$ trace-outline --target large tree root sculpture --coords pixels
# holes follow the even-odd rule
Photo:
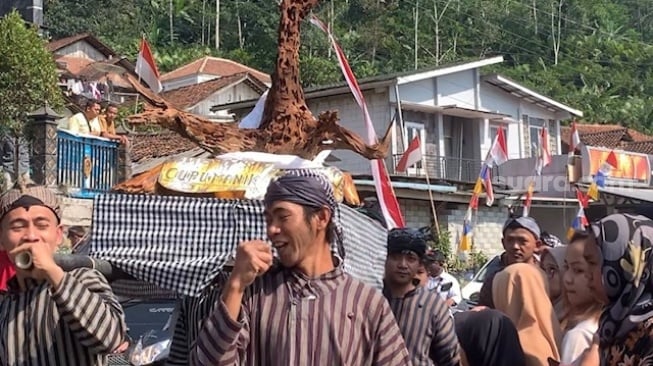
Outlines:
[[[178,109],[162,98],[154,94],[131,76],[126,76],[134,87],[152,107],[144,112],[128,117],[129,123],[155,123],[172,130],[193,141],[206,150],[215,155],[228,152],[249,151],[296,155],[306,159],[313,159],[321,150],[350,150],[370,160],[386,158],[389,148],[391,124],[382,139],[373,145],[366,144],[358,135],[339,125],[336,112],[323,112],[316,119],[307,106],[299,79],[299,30],[303,19],[320,0],[282,0],[280,4],[281,14],[280,19],[276,69],[272,77],[272,85],[268,95],[260,128],[254,129],[240,129],[236,123],[214,123],[206,119]]]

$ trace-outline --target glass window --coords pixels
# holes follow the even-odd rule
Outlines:
[[[529,126],[529,131],[530,145],[531,157],[536,157],[539,153],[539,136],[543,127],[544,127],[546,122],[544,119],[530,117],[528,118]]]

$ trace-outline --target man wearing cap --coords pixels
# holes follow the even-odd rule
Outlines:
[[[82,268],[66,273],[54,262],[53,255],[63,238],[63,230],[60,221],[60,207],[57,198],[52,191],[40,186],[22,187],[10,190],[0,197],[0,239],[1,249],[7,252],[12,262],[16,263],[16,257],[29,253],[31,264],[17,270],[16,274],[8,283],[8,289],[0,293],[0,365],[40,366],[45,365],[106,365],[106,356],[121,344],[126,329],[123,311],[107,282],[97,270]]]
[[[448,306],[452,307],[458,304],[462,301],[462,296],[458,280],[453,276],[445,271],[446,259],[443,253],[438,250],[436,250],[425,256],[426,267],[429,274],[429,280],[427,284],[427,289],[436,292],[441,296]]]
[[[388,304],[380,292],[344,273],[342,259],[342,231],[339,224],[339,208],[335,200],[331,184],[321,173],[302,170],[291,171],[269,184],[264,200],[267,236],[272,245],[261,240],[245,241],[238,246],[232,271],[213,312],[204,324],[191,358],[195,365],[389,365],[410,365],[410,357]],[[279,264],[273,265],[272,246],[278,254]]]
[[[492,295],[492,284],[495,274],[513,263],[530,263],[536,265],[538,261],[537,256],[542,244],[540,227],[534,219],[530,217],[519,216],[521,217],[511,217],[504,223],[502,243],[505,251],[501,256],[501,266],[493,273],[488,273],[479,294],[479,306],[486,306],[494,309]]]
[[[453,319],[444,301],[438,294],[416,285],[413,281],[427,249],[426,241],[422,233],[413,229],[392,229],[388,235],[388,254],[385,266],[384,293],[396,318],[409,351],[413,365],[436,365],[440,366],[459,365],[460,361],[457,337],[454,328]]]

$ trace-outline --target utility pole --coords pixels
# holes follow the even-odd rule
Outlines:
[[[220,0],[216,0],[216,9],[215,30],[215,46],[216,50],[219,50],[220,46],[220,38],[219,34],[220,30]]]
[[[169,0],[169,17],[170,37],[170,41],[171,45],[173,44],[174,40],[174,35],[173,16],[173,1],[171,0]]]
[[[414,69],[418,69],[418,31],[419,9],[419,0],[416,0],[415,7],[415,14],[414,14],[415,22],[414,33],[415,31],[414,38]]]

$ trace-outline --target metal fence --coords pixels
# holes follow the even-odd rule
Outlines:
[[[117,183],[118,153],[118,143],[106,139],[87,136],[80,136],[60,130],[57,133],[58,141],[57,172],[58,184],[65,186],[68,192],[72,197],[85,198],[92,198],[96,195],[107,191]]]
[[[395,172],[395,176],[403,174],[407,176],[420,177],[424,177],[428,172],[429,178],[440,179],[446,179],[465,182],[474,182],[478,178],[483,161],[479,160],[432,155],[425,155],[422,160],[412,167],[408,168],[406,173],[399,173]],[[393,155],[393,162],[395,167],[403,155]],[[495,166],[491,173],[493,177],[499,174],[498,168]]]

